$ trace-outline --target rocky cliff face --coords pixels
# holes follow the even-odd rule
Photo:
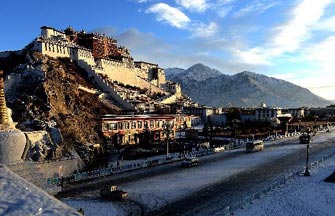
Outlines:
[[[265,101],[268,106],[279,106],[285,108],[292,108],[305,106],[312,107],[321,107],[329,105],[330,102],[310,92],[309,90],[293,84],[286,81],[269,77],[263,75],[245,71],[231,76],[223,74],[213,69],[211,69],[205,66],[199,67],[199,63],[182,72],[169,74],[168,79],[181,83],[182,91],[193,99],[201,104],[211,106],[227,106],[250,107],[259,106],[260,102]],[[199,68],[194,71],[194,67]]]
[[[100,129],[99,118],[101,114],[114,114],[118,112],[119,108],[107,101],[99,98],[99,95],[90,93],[79,89],[79,85],[88,88],[94,88],[90,80],[85,71],[78,67],[68,59],[56,59],[48,57],[36,52],[34,53],[28,51],[10,52],[0,58],[0,69],[3,69],[7,75],[12,74],[10,77],[15,80],[8,80],[8,86],[6,93],[7,106],[13,110],[13,120],[19,123],[17,127],[24,131],[54,128],[60,129],[63,139],[62,145],[66,148],[74,144],[103,143],[103,136],[99,133]]]

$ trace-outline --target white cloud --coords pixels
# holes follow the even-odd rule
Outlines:
[[[331,32],[335,32],[335,16],[325,19],[321,20],[315,25],[314,30],[319,30]]]
[[[269,66],[273,64],[265,58],[260,48],[253,48],[246,51],[236,50],[235,51],[235,56],[236,56],[244,61],[245,63],[253,65],[265,65]]]
[[[255,47],[248,49],[245,51],[238,51],[237,54],[239,56],[247,62],[253,63],[251,62],[257,63],[263,65],[267,65],[271,64],[270,59],[276,57],[281,56],[287,52],[301,51],[301,47],[303,43],[309,38],[314,26],[318,23],[321,17],[323,16],[326,6],[332,2],[332,0],[320,0],[316,1],[310,0],[304,0],[294,8],[290,13],[291,17],[285,24],[275,28],[272,35],[270,40],[262,46]]]
[[[274,38],[272,42],[274,48],[272,51],[274,55],[279,55],[285,52],[291,52],[296,50],[300,47],[302,42],[306,41],[309,37],[312,26],[316,24],[320,19],[323,16],[326,6],[332,2],[332,0],[317,0],[319,1],[311,0],[304,0],[292,11],[292,18],[285,25],[278,27]]]
[[[190,28],[189,28],[192,33],[192,37],[199,37],[206,38],[210,37],[214,35],[218,32],[219,27],[216,22],[211,22],[208,24],[200,23],[196,23],[192,24]]]
[[[281,3],[277,1],[275,1],[265,2],[257,0],[243,8],[235,12],[233,15],[234,18],[239,18],[247,15],[250,13],[262,13],[268,9],[278,5]]]
[[[176,0],[176,3],[189,10],[198,12],[202,12],[209,8],[209,6],[206,1],[207,0]]]
[[[202,37],[200,38],[210,37],[216,34],[219,28],[219,27],[216,22],[211,22],[208,24],[206,24],[202,22],[193,21],[188,18],[185,14],[176,8],[175,8],[163,3],[159,3],[152,6],[148,9],[145,11],[148,13],[155,13],[156,15],[156,20],[160,22],[165,22],[177,28],[189,31],[191,34],[191,38]],[[184,3],[187,2],[186,0]]]
[[[335,47],[335,36],[331,36],[319,43],[305,49],[304,50],[304,57],[308,60],[313,62],[319,66],[322,70],[322,71],[327,72],[333,74],[335,70],[335,57],[334,53]]]
[[[134,28],[131,28],[126,31],[121,33],[116,36],[117,39],[119,44],[124,46],[130,49],[135,58],[140,57],[138,56],[143,56],[144,53],[151,53],[152,57],[151,61],[154,60],[154,56],[159,56],[158,54],[169,50],[169,45],[165,43],[157,38],[151,33],[145,32],[141,32]],[[150,49],[150,52],[148,52],[148,49]],[[145,59],[138,59],[140,60],[144,60]],[[145,60],[148,60],[147,57]]]
[[[182,12],[176,8],[170,6],[164,3],[157,3],[152,6],[146,10],[146,13],[152,13],[156,14],[156,20],[160,22],[165,22],[174,27],[182,29],[186,27],[190,22],[190,19]]]
[[[217,14],[222,18],[226,17],[232,10],[233,8],[233,6],[226,6],[221,8],[220,7],[217,11]]]

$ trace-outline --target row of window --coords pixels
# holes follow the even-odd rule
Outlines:
[[[74,55],[75,53],[75,51],[68,47],[65,47],[57,45],[50,44],[46,43],[45,46],[45,51],[47,51],[59,53],[63,54]],[[84,51],[79,53],[80,56],[88,58],[92,58],[92,57],[91,53],[87,51]]]
[[[123,122],[111,123],[107,123],[105,127],[106,130],[117,130],[129,129],[133,129],[152,128],[159,128],[163,126],[164,122],[165,121],[159,120],[149,120],[145,121],[139,121]]]
[[[55,52],[57,53],[68,54],[72,54],[70,55],[74,54],[72,50],[73,49],[71,49],[68,47],[64,47],[56,45],[46,43],[45,46],[45,51]]]
[[[264,114],[258,114],[259,119],[261,117],[274,117],[274,116],[270,114],[271,115],[267,114],[263,113]]]

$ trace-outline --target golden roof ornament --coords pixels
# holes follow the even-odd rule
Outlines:
[[[9,123],[8,118],[7,108],[5,99],[4,86],[4,77],[3,72],[4,71],[0,70],[0,124],[7,124]]]

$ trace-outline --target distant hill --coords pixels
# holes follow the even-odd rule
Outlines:
[[[199,63],[192,66],[186,70],[178,68],[169,68],[165,70],[166,78],[173,81],[180,83],[184,82],[195,81],[200,82],[198,81],[203,81],[210,78],[215,77],[216,77],[223,74],[219,71],[214,69],[212,69],[200,63]]]
[[[166,69],[167,79],[173,81],[180,83],[183,91],[194,100],[201,104],[211,106],[227,106],[250,107],[258,107],[263,100],[268,106],[278,106],[284,108],[292,108],[305,106],[312,107],[323,107],[331,104],[331,102],[316,95],[307,89],[296,85],[286,81],[251,72],[246,71],[233,75],[226,75],[217,70],[208,67],[202,64],[196,64],[185,70],[180,69],[176,70]]]
[[[167,68],[169,69],[165,69],[165,76],[168,77],[176,77],[181,73],[184,71],[185,71],[185,69],[179,68]]]

